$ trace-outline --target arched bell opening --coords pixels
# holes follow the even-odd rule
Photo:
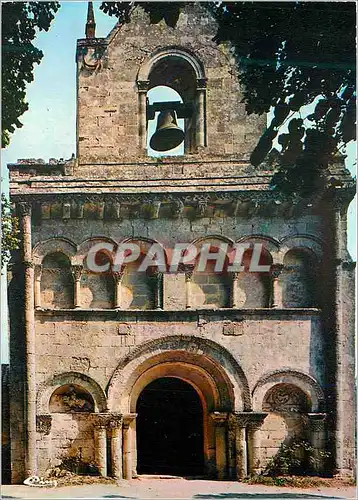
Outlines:
[[[150,122],[159,114],[157,129],[151,142],[151,146],[156,148],[156,157],[158,150],[167,156],[169,148],[166,149],[166,136],[173,137],[174,142],[168,142],[172,147],[176,139],[178,147],[184,138],[184,152],[174,154],[192,153],[196,152],[198,148],[206,146],[206,128],[205,117],[206,95],[206,80],[202,65],[192,53],[177,47],[168,47],[157,52],[140,68],[137,81],[139,96],[139,108],[140,118],[139,122],[140,148],[151,154],[150,148],[147,151],[147,139],[150,134]],[[158,87],[170,89],[178,95],[181,99],[167,97],[150,102],[148,93]],[[180,130],[180,125],[175,123],[179,118],[184,120],[183,135]]]
[[[148,117],[147,150],[149,156],[178,156],[184,154],[184,145],[186,124],[184,118],[179,118],[177,113],[174,108],[178,105],[183,105],[183,100],[180,94],[172,88],[163,85],[159,85],[149,90],[147,97],[148,106],[154,106],[153,111]],[[155,111],[155,107],[164,108],[160,111]],[[175,103],[171,109],[171,103]]]
[[[137,469],[139,474],[201,475],[204,471],[204,439],[203,408],[202,401],[195,387],[191,384],[179,378],[173,376],[159,378],[149,383],[142,391],[138,398],[136,407],[137,419],[136,423],[137,439]]]

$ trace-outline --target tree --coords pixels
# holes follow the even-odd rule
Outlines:
[[[243,98],[247,113],[263,114],[273,110],[273,119],[251,155],[251,163],[257,167],[265,160],[277,167],[271,185],[290,195],[300,194],[304,196],[328,186],[327,168],[348,142],[355,139],[356,72],[355,67],[355,2],[239,2],[203,2],[203,6],[213,14],[218,23],[218,30],[214,38],[218,44],[228,42],[232,45],[237,64],[238,77],[243,86]],[[163,19],[170,26],[175,26],[184,3],[140,2],[136,3],[118,2],[102,2],[101,9],[106,13],[117,16],[121,23],[129,22],[131,10],[140,4],[149,15],[152,23],[156,23]],[[305,117],[303,106],[314,103],[314,112]],[[275,146],[275,139],[279,143],[280,152]]]
[[[29,108],[26,99],[26,85],[33,80],[34,65],[40,63],[43,56],[43,52],[32,44],[38,31],[48,30],[56,12],[60,6],[59,2],[26,2],[19,1],[2,3],[2,147],[6,147],[9,143],[11,134],[18,128],[22,127],[19,117]]]
[[[19,225],[18,218],[14,214],[11,208],[9,201],[3,192],[1,195],[1,270],[3,270],[10,257],[10,252],[19,248]]]

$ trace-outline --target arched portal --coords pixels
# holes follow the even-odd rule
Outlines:
[[[141,393],[137,401],[136,411],[137,415],[137,467],[138,473],[184,475],[195,475],[203,473],[204,465],[203,406],[198,393],[192,385],[176,377],[162,377],[148,384]]]

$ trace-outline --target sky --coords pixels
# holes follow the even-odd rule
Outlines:
[[[20,119],[24,126],[12,135],[10,146],[2,152],[2,190],[8,192],[8,178],[6,164],[15,162],[21,158],[42,158],[46,161],[50,158],[61,158],[68,159],[76,150],[75,144],[76,110],[76,67],[75,63],[76,39],[85,37],[84,33],[87,11],[87,2],[77,1],[63,2],[48,32],[39,33],[35,45],[43,51],[44,55],[41,64],[36,67],[34,73],[34,81],[28,85],[27,94],[29,109]],[[98,9],[101,2],[94,2],[97,37],[106,37],[115,24],[117,19],[104,14]],[[354,260],[356,260],[356,204],[352,203],[349,209],[348,234],[348,248]],[[1,331],[6,332],[7,325],[6,285],[2,275],[1,286]],[[347,166],[355,176],[355,161],[356,145],[351,143],[348,148]],[[2,338],[1,362],[8,362],[6,333]],[[178,97],[171,93],[162,91],[160,96],[152,95],[151,99],[159,100],[164,99],[177,100]],[[150,125],[150,132],[156,128],[153,121]],[[181,146],[171,153],[178,154]],[[178,121],[179,126],[183,126],[182,121]],[[155,154],[149,150],[149,154]]]

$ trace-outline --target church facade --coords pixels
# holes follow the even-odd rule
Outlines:
[[[271,167],[252,168],[249,156],[266,126],[266,118],[246,114],[231,48],[213,43],[217,25],[199,4],[187,4],[174,30],[163,23],[152,25],[146,13],[136,5],[127,24],[116,26],[106,38],[97,38],[90,5],[85,37],[77,43],[77,156],[67,161],[20,160],[9,166],[11,198],[19,213],[22,239],[19,254],[13,258],[9,280],[11,473],[15,483],[32,474],[44,474],[49,468],[74,461],[86,471],[128,479],[142,473],[181,474],[238,480],[263,470],[283,445],[303,440],[312,445],[317,473],[353,474],[354,464],[354,267],[346,247],[346,218],[348,205],[354,195],[354,184],[341,159],[331,166],[331,176],[336,179],[337,188],[308,200],[285,200],[270,189]],[[177,118],[183,120],[183,151],[178,155],[150,156],[148,149],[149,125],[159,112],[175,109]],[[191,262],[182,260],[174,273],[169,267],[176,244],[189,244],[198,251]],[[147,258],[154,244],[163,250],[165,264],[138,272],[138,264]],[[161,85],[177,91],[180,100],[153,104],[149,93]],[[115,256],[121,242],[139,249],[138,259],[116,265]],[[240,246],[243,265],[236,271],[227,255]],[[96,244],[96,263],[107,268],[105,272],[94,271],[87,257]],[[226,254],[221,272],[214,270],[219,250],[225,248]],[[197,268],[204,247],[209,254],[204,271]],[[256,271],[251,266],[255,248],[261,248]]]

